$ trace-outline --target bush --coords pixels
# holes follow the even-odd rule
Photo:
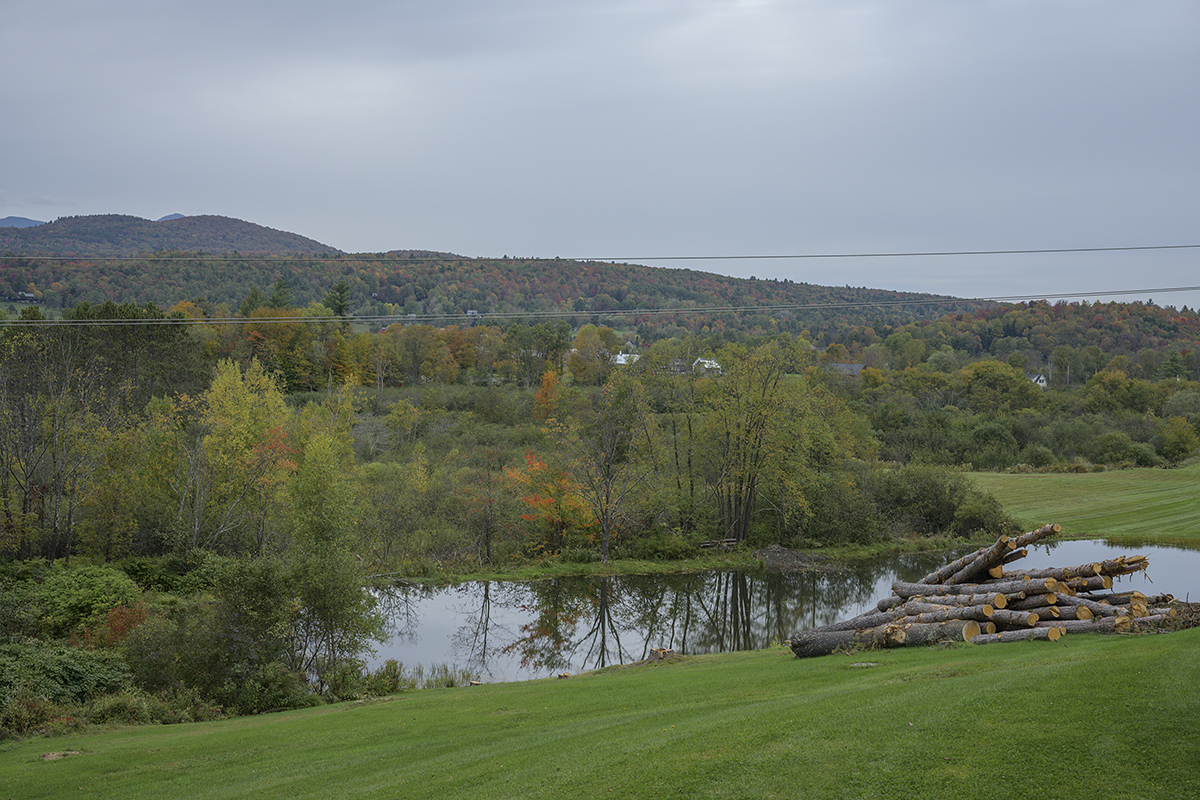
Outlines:
[[[86,712],[89,721],[100,724],[110,723],[129,724],[170,724],[184,721],[178,713],[163,699],[135,690],[129,690],[96,698],[89,705]]]
[[[365,674],[363,678],[363,688],[365,693],[372,696],[380,697],[398,693],[403,690],[414,688],[415,683],[411,677],[405,676],[403,667],[396,659],[389,659],[384,664],[373,671]]]
[[[131,687],[131,677],[128,667],[115,651],[78,649],[60,645],[11,644],[0,646],[0,698],[22,686],[54,703],[63,704],[83,702],[101,694],[119,691]]]
[[[677,533],[657,533],[649,536],[636,538],[628,542],[623,548],[624,554],[631,558],[645,560],[674,560],[685,559],[696,555],[697,547]],[[581,550],[565,550],[563,560],[578,560],[566,558],[568,553],[582,555],[586,553],[591,555],[593,560],[598,560],[599,556],[594,550]]]
[[[72,637],[72,644],[91,648],[102,647],[114,647],[127,638],[133,629],[145,621],[150,616],[145,603],[140,602],[132,606],[123,606],[110,609],[101,622],[85,629],[76,637]]]
[[[952,527],[954,533],[966,537],[978,533],[997,534],[1018,532],[1018,526],[1003,510],[1001,504],[991,495],[974,489],[960,504]]]
[[[35,637],[38,631],[39,609],[36,600],[36,586],[32,581],[0,578],[0,644]]]
[[[0,696],[0,740],[15,738],[33,733],[50,723],[55,718],[66,716],[69,710],[23,683],[11,687],[7,692]]]
[[[822,473],[804,491],[808,506],[798,527],[802,541],[823,544],[855,543],[864,544],[878,540],[885,535],[885,519],[875,504],[864,491],[862,474],[846,473]]]
[[[123,560],[118,566],[143,589],[187,595],[212,588],[219,557],[201,553],[187,557],[173,556],[158,558],[132,558]]]
[[[909,464],[897,470],[875,470],[866,477],[867,491],[883,514],[892,521],[894,529],[901,533],[911,532],[927,536],[948,533],[966,536],[978,530],[997,535],[1015,530],[1017,526],[1002,510],[999,503],[990,495],[974,486],[965,474],[950,468],[920,464]]]
[[[560,560],[566,563],[594,563],[599,561],[600,557],[598,552],[595,548],[568,547],[561,550],[559,556]]]
[[[1029,444],[1021,453],[1019,458],[1020,462],[1035,468],[1043,468],[1054,464],[1056,459],[1053,452],[1048,447],[1038,444]]]
[[[41,608],[41,625],[51,636],[63,636],[78,628],[99,624],[111,609],[123,606],[132,606],[139,601],[141,593],[136,583],[123,571],[101,566],[85,566],[70,568],[56,568],[36,590],[36,598]]]
[[[326,699],[331,702],[360,699],[366,692],[366,682],[361,663],[341,662],[336,664],[328,671],[321,676],[321,681],[325,688]]]
[[[228,681],[214,699],[221,701],[233,712],[239,714],[258,714],[314,706],[320,702],[320,698],[312,692],[304,677],[288,668],[285,664],[275,662],[261,665],[244,679]]]

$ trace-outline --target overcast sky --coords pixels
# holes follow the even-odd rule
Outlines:
[[[1200,243],[1200,4],[1192,0],[401,0],[257,2],[253,0],[3,0],[0,32],[0,213],[50,221],[62,215],[122,213],[153,219],[172,213],[226,215],[301,234],[350,252],[416,248],[483,256],[614,258],[748,276],[982,297],[1200,285],[1200,250],[1009,256],[665,262],[650,257],[1116,247]],[[1200,293],[1150,293],[1158,304],[1200,306]]]

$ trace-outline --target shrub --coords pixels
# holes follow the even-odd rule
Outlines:
[[[0,644],[35,637],[38,631],[39,609],[36,600],[36,587],[32,581],[0,578]]]
[[[258,714],[312,706],[320,703],[320,698],[312,692],[304,677],[281,663],[274,662],[260,665],[242,680],[229,680],[213,699],[221,701],[232,711],[239,714]]]
[[[116,652],[105,650],[86,650],[57,645],[10,644],[0,646],[0,698],[22,687],[37,694],[52,703],[63,704],[83,702],[100,694],[118,691],[131,687],[130,671]]]
[[[628,542],[623,549],[625,555],[631,558],[646,560],[675,560],[688,558],[696,555],[696,546],[677,533],[657,533],[649,536],[636,538]],[[564,550],[563,560],[581,560],[585,553],[594,557],[589,560],[598,560],[598,555],[594,550],[578,549]],[[572,557],[568,559],[568,552]]]
[[[110,609],[101,622],[85,629],[76,637],[72,637],[72,644],[93,648],[100,647],[114,647],[127,638],[134,628],[144,622],[148,617],[148,609],[144,603],[140,602],[132,606],[123,606]]]
[[[921,464],[909,464],[897,470],[874,470],[866,476],[867,491],[882,512],[890,519],[898,532],[912,532],[927,536],[942,533],[953,533],[964,536],[976,531],[985,531],[991,534],[1005,533],[1017,529],[1015,523],[1007,516],[994,498],[974,485],[965,474],[950,468]]]
[[[822,473],[806,487],[805,496],[807,507],[798,526],[798,531],[803,541],[821,544],[856,543],[863,544],[878,540],[885,534],[885,521],[876,505],[864,491],[862,474],[846,473]]]
[[[403,690],[413,688],[415,684],[412,678],[405,675],[402,665],[396,659],[390,659],[375,670],[365,674],[363,678],[363,687],[366,694],[379,697],[395,694]]]
[[[188,557],[172,556],[157,558],[131,558],[121,561],[118,566],[143,589],[181,594],[190,594],[213,587],[217,566],[221,559],[208,554],[200,553]]]
[[[1200,438],[1192,424],[1182,416],[1175,416],[1166,420],[1159,436],[1159,451],[1164,458],[1173,462],[1180,462],[1192,456],[1200,447]]]
[[[1018,532],[1018,526],[1003,510],[1001,504],[991,495],[978,490],[972,490],[959,505],[952,528],[954,533],[966,537],[979,532],[994,534]]]
[[[1030,444],[1021,451],[1020,458],[1020,462],[1035,468],[1043,468],[1052,465],[1055,461],[1054,453],[1048,447],[1038,444]]]
[[[110,723],[133,724],[166,724],[184,721],[170,705],[159,698],[137,690],[128,690],[99,697],[93,700],[89,705],[86,712],[89,721],[100,724]]]
[[[137,604],[141,594],[137,584],[122,571],[103,566],[85,566],[81,567],[55,569],[37,589],[36,598],[41,608],[41,625],[52,636],[62,636],[80,627],[97,625],[112,608]]]
[[[591,563],[598,562],[600,558],[599,554],[596,549],[592,548],[574,547],[568,547],[561,550],[559,556],[560,560],[566,563]]]
[[[65,716],[68,710],[27,685],[22,683],[11,687],[7,692],[0,696],[0,740],[14,738],[32,733],[46,725],[57,717]]]

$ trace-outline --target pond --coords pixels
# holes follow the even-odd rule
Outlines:
[[[680,575],[634,575],[593,578],[562,578],[531,582],[473,582],[451,587],[395,587],[380,593],[381,608],[388,619],[391,636],[370,661],[372,667],[394,658],[406,666],[441,664],[472,671],[486,682],[526,680],[648,659],[651,648],[666,648],[685,654],[761,649],[785,640],[793,633],[856,615],[874,606],[896,580],[914,581],[964,552],[944,552],[905,554],[844,565],[831,570],[794,573],[719,571]],[[1149,573],[1123,577],[1119,585],[1152,594],[1166,593],[1200,599],[1200,551],[1158,547],[1117,548],[1098,541],[1074,541],[1035,546],[1014,568],[1073,566],[1123,555],[1147,555],[1150,564]]]

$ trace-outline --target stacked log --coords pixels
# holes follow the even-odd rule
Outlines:
[[[1126,557],[1068,567],[1027,570],[1006,568],[1026,554],[1025,548],[1061,531],[1058,525],[1048,525],[1015,537],[1000,536],[996,542],[948,563],[915,583],[895,582],[891,596],[879,599],[874,611],[795,635],[788,643],[798,657],[825,655],[833,652],[949,641],[965,641],[979,644],[1033,640],[1056,641],[1068,632],[1124,633],[1149,630],[1178,623],[1179,612],[1166,607],[1173,599],[1169,594],[1150,597],[1136,591],[1112,592],[1114,578],[1146,570],[1149,561],[1143,556]]]

